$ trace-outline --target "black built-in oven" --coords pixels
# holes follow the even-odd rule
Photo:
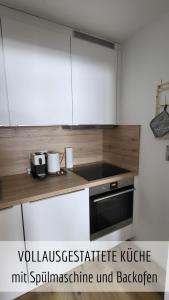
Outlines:
[[[106,184],[91,188],[90,191],[90,234],[91,240],[94,240],[124,227],[130,224],[132,224],[133,220],[133,206],[134,184],[134,178],[130,178],[128,179],[122,180],[118,182],[114,182],[110,184]]]

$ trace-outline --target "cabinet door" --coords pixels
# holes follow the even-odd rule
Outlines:
[[[117,56],[117,51],[113,49],[91,42],[73,37],[72,40],[72,73],[73,95],[73,124],[116,124],[116,78]]]
[[[71,86],[71,72],[70,49],[70,37],[68,33],[55,30],[54,26],[51,27],[41,23],[37,25],[26,22],[21,22],[6,18],[2,18],[2,29],[4,50],[7,84],[11,122],[11,126],[20,125],[49,125],[72,124],[72,109]]]
[[[30,203],[23,204],[23,212],[25,233],[25,237],[27,241],[41,241],[45,240],[56,241],[68,241],[89,240],[89,192],[87,188],[85,190],[73,193],[67,194],[38,201]]]
[[[20,205],[9,208],[0,210],[0,241],[22,241],[24,240],[23,233],[22,216],[21,213],[21,205]]]
[[[9,208],[0,210],[0,241],[9,241],[7,242],[14,241],[19,242],[19,246],[18,250],[24,251],[25,249],[23,230],[22,218],[21,209],[21,205],[20,205]],[[22,270],[25,274],[27,272],[26,265],[25,261],[18,263],[13,261],[13,257],[10,248],[8,248],[7,257],[8,257],[10,252],[9,261],[5,260],[1,261],[0,276],[1,287],[4,283],[5,288],[6,286],[6,279],[7,277],[9,281],[9,274],[14,272],[18,273]],[[28,286],[23,284],[22,288],[24,292],[9,292],[11,293],[5,292],[0,292],[0,299],[7,300],[11,300],[21,296],[21,294],[28,292]]]
[[[5,72],[4,66],[3,53],[2,41],[2,37],[1,33],[0,34],[0,87],[1,85],[0,90],[0,126],[8,126],[10,125],[9,116],[8,102],[7,97],[6,89]],[[1,32],[1,24],[0,26],[0,32]]]

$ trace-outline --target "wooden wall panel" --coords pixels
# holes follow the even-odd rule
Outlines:
[[[140,126],[138,125],[121,125],[117,127],[116,126],[113,130],[111,129],[104,129],[103,132],[103,159],[108,162],[112,162],[111,163],[128,169],[132,171],[134,171],[138,173],[139,167],[139,157],[140,135]]]
[[[26,172],[26,168],[29,167],[29,153],[42,150],[55,150],[53,151],[63,152],[65,147],[69,146],[73,146],[74,156],[74,164],[88,163],[103,160],[103,153],[102,148],[103,144],[102,129],[78,130],[64,130],[60,127],[23,127],[21,128],[0,128],[0,176],[4,176],[8,175],[24,173]],[[63,161],[63,166],[65,165],[65,161]]]
[[[89,163],[104,160],[126,168],[132,171],[138,172],[139,158],[139,136],[140,126],[136,126],[120,126],[110,129],[66,130],[59,127],[34,127],[0,128],[0,176],[24,173],[26,172],[26,168],[29,167],[29,153],[42,150],[52,150],[60,152],[63,152],[65,147],[72,146],[74,153],[74,164]],[[62,166],[65,166],[65,161],[63,160]]]

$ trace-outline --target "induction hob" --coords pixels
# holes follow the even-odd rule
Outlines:
[[[129,172],[128,170],[112,165],[108,163],[102,162],[97,162],[99,163],[94,163],[78,166],[77,166],[73,168],[73,172],[78,175],[89,181],[91,181],[113,176]]]

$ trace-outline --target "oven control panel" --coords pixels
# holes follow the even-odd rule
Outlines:
[[[111,190],[118,188],[118,182],[112,182],[114,183],[110,183],[110,186]]]
[[[127,186],[134,185],[134,177],[129,177],[131,178],[127,178],[123,180],[120,180],[118,183],[118,188],[122,188]]]
[[[134,177],[129,177],[129,178],[118,181],[113,182],[105,184],[90,188],[89,191],[90,196],[101,194],[107,192],[121,188],[126,187],[132,185],[134,185]]]

